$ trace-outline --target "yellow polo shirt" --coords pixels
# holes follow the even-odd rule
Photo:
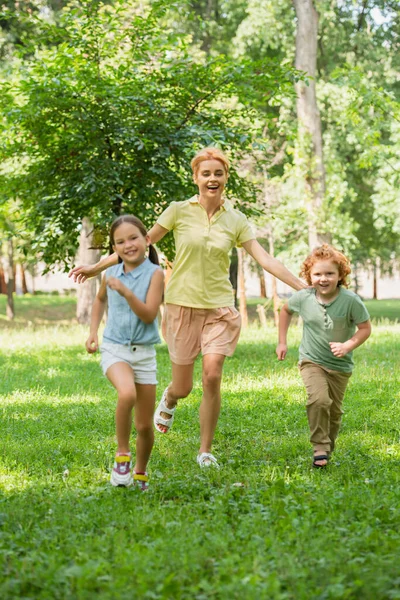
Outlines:
[[[172,202],[157,220],[158,224],[174,233],[176,252],[172,273],[166,289],[165,302],[177,305],[198,308],[220,308],[234,305],[233,291],[229,278],[229,252],[235,246],[239,246],[255,237],[245,215],[235,208],[226,200],[215,215],[209,220],[206,210],[199,202],[198,195],[181,202]]]

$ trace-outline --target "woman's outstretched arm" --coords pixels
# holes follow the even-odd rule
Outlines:
[[[257,261],[263,269],[294,289],[299,290],[307,287],[307,285],[293,274],[279,261],[266,252],[257,240],[253,239],[242,244],[247,253]]]

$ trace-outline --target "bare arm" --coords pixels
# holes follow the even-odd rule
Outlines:
[[[93,265],[82,265],[74,267],[69,273],[69,276],[77,283],[83,283],[88,279],[96,276],[109,267],[118,264],[118,255],[113,253]],[[151,243],[155,244],[163,238],[168,232],[168,230],[156,223],[150,230],[148,234],[150,238]]]
[[[371,333],[371,324],[369,320],[364,322],[357,325],[358,330],[356,332],[350,339],[343,343],[337,342],[330,342],[330,347],[333,354],[337,357],[342,357],[349,353],[362,344],[367,340]]]
[[[101,321],[103,317],[107,301],[106,286],[106,281],[104,277],[99,290],[92,307],[91,316],[90,333],[85,345],[88,352],[93,353],[97,351],[99,346],[98,339],[98,329]]]
[[[164,289],[164,272],[159,268],[154,274],[150,283],[145,302],[142,301],[118,279],[114,277],[109,277],[107,283],[110,288],[116,290],[120,295],[126,299],[131,309],[144,323],[149,324],[153,322],[157,316],[158,311],[161,303]]]
[[[307,287],[307,285],[295,276],[279,261],[266,252],[262,247],[257,240],[253,239],[243,243],[243,247],[249,255],[255,259],[263,269],[291,287],[296,290],[300,290]]]
[[[276,350],[277,355],[279,360],[283,360],[286,356],[287,352],[287,334],[291,321],[293,313],[289,310],[287,302],[280,310],[279,319],[279,333],[278,344]]]

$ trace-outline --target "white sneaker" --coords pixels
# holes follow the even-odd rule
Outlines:
[[[132,467],[131,456],[127,454],[128,455],[119,455],[115,456],[115,460],[113,468],[110,477],[110,481],[113,486],[129,487],[133,482],[131,473]]]
[[[216,459],[211,453],[207,453],[203,452],[203,453],[197,455],[197,461],[198,465],[202,468],[214,467],[218,469],[220,468],[218,463]]]

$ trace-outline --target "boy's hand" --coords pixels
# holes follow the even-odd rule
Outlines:
[[[278,359],[279,360],[284,360],[286,356],[287,352],[287,345],[282,343],[277,344],[276,352]]]
[[[85,344],[87,352],[92,354],[93,353],[97,352],[99,346],[98,342],[98,338],[97,334],[90,334]]]
[[[350,350],[346,345],[346,343],[334,342],[330,342],[329,344],[332,352],[334,356],[340,358],[340,357],[344,357]]]
[[[107,284],[109,288],[116,291],[122,296],[124,296],[124,294],[127,288],[122,283],[120,280],[114,277],[109,277],[107,280]]]

